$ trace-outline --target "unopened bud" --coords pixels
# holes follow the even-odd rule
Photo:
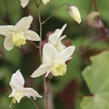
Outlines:
[[[68,10],[68,11],[71,16],[76,22],[80,24],[81,22],[81,18],[80,13],[77,7],[75,6],[69,5]]]

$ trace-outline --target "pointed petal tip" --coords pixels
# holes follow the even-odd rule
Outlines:
[[[39,77],[34,73],[29,77],[34,78]]]

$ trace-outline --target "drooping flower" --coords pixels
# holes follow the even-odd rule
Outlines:
[[[33,18],[32,16],[26,16],[28,17],[24,17],[15,25],[1,26],[0,27],[0,34],[4,36],[5,36],[4,43],[4,48],[7,50],[12,50],[14,47],[15,46],[21,47],[19,46],[26,44],[27,39],[28,40],[35,41],[40,41],[40,39],[39,35],[35,32],[31,30],[27,30],[29,29],[32,22]]]
[[[21,99],[25,96],[29,97],[27,98],[34,97],[32,98],[36,99],[36,97],[41,98],[41,96],[37,93],[39,92],[37,92],[32,88],[24,88],[24,84],[25,82],[23,77],[19,69],[18,71],[17,69],[16,73],[13,74],[10,81],[10,85],[12,89],[12,93],[8,96],[11,97],[13,97],[12,102],[13,103],[17,103],[15,102],[19,103]]]
[[[30,0],[20,0],[21,4],[21,5],[24,9],[28,4]]]
[[[37,77],[38,77],[46,73],[46,78],[50,72],[51,74],[52,72],[53,77],[54,76],[64,75],[66,73],[67,69],[67,65],[64,63],[68,60],[72,58],[71,57],[75,49],[75,46],[70,46],[66,48],[60,52],[58,52],[54,46],[50,44],[49,45],[48,43],[44,45],[43,52],[43,59],[42,57],[43,62],[42,65],[40,65],[38,69],[36,71],[32,72],[34,73],[30,76],[34,78]]]
[[[64,35],[61,37],[62,34],[67,25],[66,23],[65,25],[62,25],[64,26],[60,29],[56,29],[54,33],[50,34],[48,39],[48,43],[52,44],[57,50],[58,51],[60,52],[61,51],[66,47],[64,46],[66,45],[62,44],[62,40],[67,36]]]
[[[42,0],[43,3],[46,4],[51,0]]]
[[[28,4],[30,0],[20,0],[21,4],[21,5],[24,9]],[[43,4],[47,4],[50,0],[42,0]]]
[[[68,11],[70,15],[76,22],[80,24],[81,22],[81,18],[80,13],[77,7],[75,6],[69,5],[68,10]]]

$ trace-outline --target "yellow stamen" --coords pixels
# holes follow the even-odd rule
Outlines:
[[[13,96],[12,102],[14,105],[17,101],[18,104],[23,96],[24,96],[23,91],[18,91],[16,90]]]
[[[13,44],[16,46],[20,47],[20,46],[25,44],[26,43],[26,39],[22,33],[18,32],[19,33],[13,34],[12,39]]]
[[[55,62],[52,68],[52,72],[54,76],[64,75],[66,73],[67,69],[67,65],[65,63],[61,63]]]

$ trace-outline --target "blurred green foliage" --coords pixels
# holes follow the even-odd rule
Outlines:
[[[104,52],[100,54],[92,57],[91,59],[92,61],[92,65],[89,66],[85,68],[85,70],[83,72],[83,76],[89,88],[91,93],[93,94],[91,98],[91,96],[87,97],[85,97],[81,104],[81,108],[84,109],[98,109],[96,108],[103,109],[108,109],[109,107],[109,103],[108,105],[109,99],[109,86],[108,88],[109,80],[109,66],[108,68],[109,62],[109,52]]]

